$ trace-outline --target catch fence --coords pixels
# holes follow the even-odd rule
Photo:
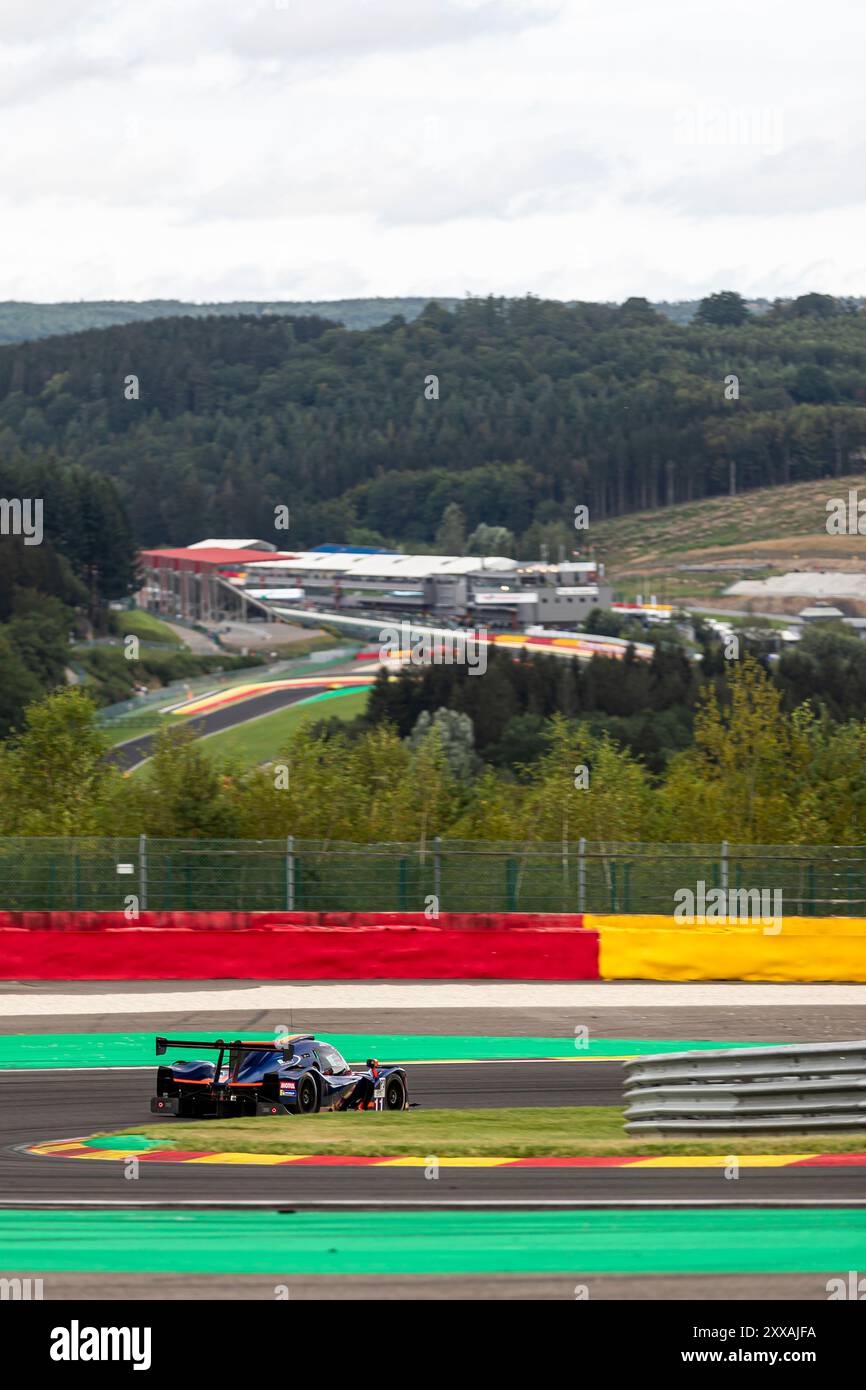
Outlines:
[[[432,840],[424,842],[358,844],[286,838],[251,842],[141,837],[130,838],[0,838],[0,910],[122,911],[132,895],[139,911],[273,911],[617,913],[673,913],[682,889],[699,896],[701,889],[754,890],[780,894],[785,916],[866,916],[866,846],[823,846],[617,843],[583,840],[553,844]]]

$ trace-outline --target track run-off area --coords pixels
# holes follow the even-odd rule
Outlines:
[[[807,1157],[823,1151],[814,1135],[798,1157],[774,1155],[766,1162],[707,1162],[535,1165],[447,1162],[447,1155],[410,1155],[411,1162],[224,1162],[220,1154],[180,1163],[168,1154],[134,1164],[95,1147],[87,1158],[31,1151],[34,1146],[146,1125],[155,1074],[153,1035],[266,1036],[286,1027],[327,1037],[352,1061],[370,1054],[405,1062],[417,1110],[611,1106],[622,1104],[622,1058],[641,1052],[862,1036],[866,987],[384,984],[138,983],[116,987],[94,984],[4,985],[0,993],[0,1264],[5,1272],[41,1275],[48,1297],[203,1297],[274,1298],[273,1287],[286,1284],[292,1297],[574,1297],[575,1285],[588,1284],[591,1298],[827,1298],[827,1280],[866,1266],[866,1167],[838,1155],[819,1165]],[[345,1118],[356,1125],[377,1122],[373,1114]]]
[[[307,704],[332,696],[349,695],[369,688],[374,678],[370,674],[354,673],[348,675],[312,676],[226,687],[209,695],[196,698],[176,707],[174,713],[187,719],[189,729],[194,738],[205,738],[296,705]],[[109,760],[125,772],[133,770],[152,756],[159,736],[155,733],[145,733],[114,747],[108,754]]]

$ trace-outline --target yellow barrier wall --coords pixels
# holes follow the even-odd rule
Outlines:
[[[759,923],[689,924],[670,917],[649,915],[584,915],[584,926],[599,933],[599,966],[601,979],[642,979],[666,981],[717,980],[813,982],[866,982],[866,918],[783,918],[780,933],[764,929]]]

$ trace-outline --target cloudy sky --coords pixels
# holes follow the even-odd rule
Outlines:
[[[866,110],[862,77],[866,16],[863,0],[727,0],[722,6],[691,0],[289,0],[0,0],[0,299],[176,298],[191,299],[322,299],[373,295],[495,293],[591,299],[690,298],[722,287],[770,297],[815,290],[866,294]]]

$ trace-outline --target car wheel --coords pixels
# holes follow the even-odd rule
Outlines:
[[[319,1110],[319,1095],[316,1083],[312,1076],[306,1075],[298,1082],[296,1097],[295,1114],[313,1114]]]
[[[398,1074],[388,1079],[385,1091],[385,1110],[405,1110],[407,1096],[405,1083]]]

